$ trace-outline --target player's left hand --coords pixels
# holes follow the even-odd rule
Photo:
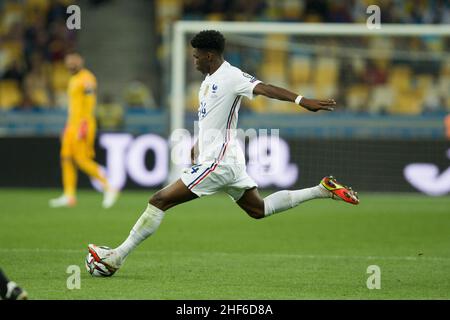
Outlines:
[[[335,100],[333,99],[322,100],[310,99],[303,97],[300,102],[300,105],[307,109],[308,110],[314,112],[316,112],[320,110],[330,111],[334,111],[336,104]]]

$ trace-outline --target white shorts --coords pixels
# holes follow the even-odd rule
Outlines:
[[[251,189],[257,186],[256,182],[247,174],[245,165],[235,165],[208,163],[204,163],[183,169],[181,176],[181,179],[191,192],[200,197],[206,195],[211,195],[219,191],[223,191],[229,195],[234,201],[238,201],[242,196],[246,190]]]

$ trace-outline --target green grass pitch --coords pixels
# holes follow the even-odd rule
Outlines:
[[[114,247],[120,244],[145,207],[151,192],[124,191],[116,206],[108,210],[101,209],[101,194],[88,190],[80,191],[78,207],[70,209],[50,209],[47,205],[48,199],[58,195],[61,190],[36,190],[0,189],[0,265],[7,275],[26,289],[31,299],[327,299],[450,299],[450,197],[433,198],[418,195],[394,194],[361,194],[361,205],[355,206],[331,200],[318,200],[307,202],[292,210],[261,220],[252,220],[225,195],[221,194],[196,200],[172,209],[166,215],[158,231],[131,254],[122,268],[112,278],[94,278],[85,271],[84,264],[88,243]],[[81,289],[69,290],[66,285],[67,277],[66,268],[71,265],[78,265],[81,269]],[[369,290],[366,285],[369,265],[378,265],[381,270],[381,289]]]

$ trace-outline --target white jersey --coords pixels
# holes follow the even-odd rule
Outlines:
[[[222,164],[245,164],[245,159],[244,154],[235,136],[238,119],[238,114],[242,97],[253,99],[253,89],[261,81],[224,61],[220,67],[211,75],[206,76],[200,87],[199,94],[199,99],[200,103],[198,111],[199,119],[199,135],[198,139],[199,149],[199,163],[214,162]]]

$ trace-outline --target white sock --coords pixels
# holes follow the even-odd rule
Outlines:
[[[155,232],[159,226],[164,216],[164,212],[156,207],[150,204],[148,204],[147,208],[141,216],[133,227],[127,239],[118,247],[116,249],[118,253],[123,259],[135,248],[143,241]]]
[[[314,187],[298,190],[291,191],[287,190],[280,191],[270,195],[264,198],[264,203],[265,215],[266,217],[276,213],[284,211],[297,206],[301,203],[312,199],[321,198],[331,198],[331,193],[320,185]]]

